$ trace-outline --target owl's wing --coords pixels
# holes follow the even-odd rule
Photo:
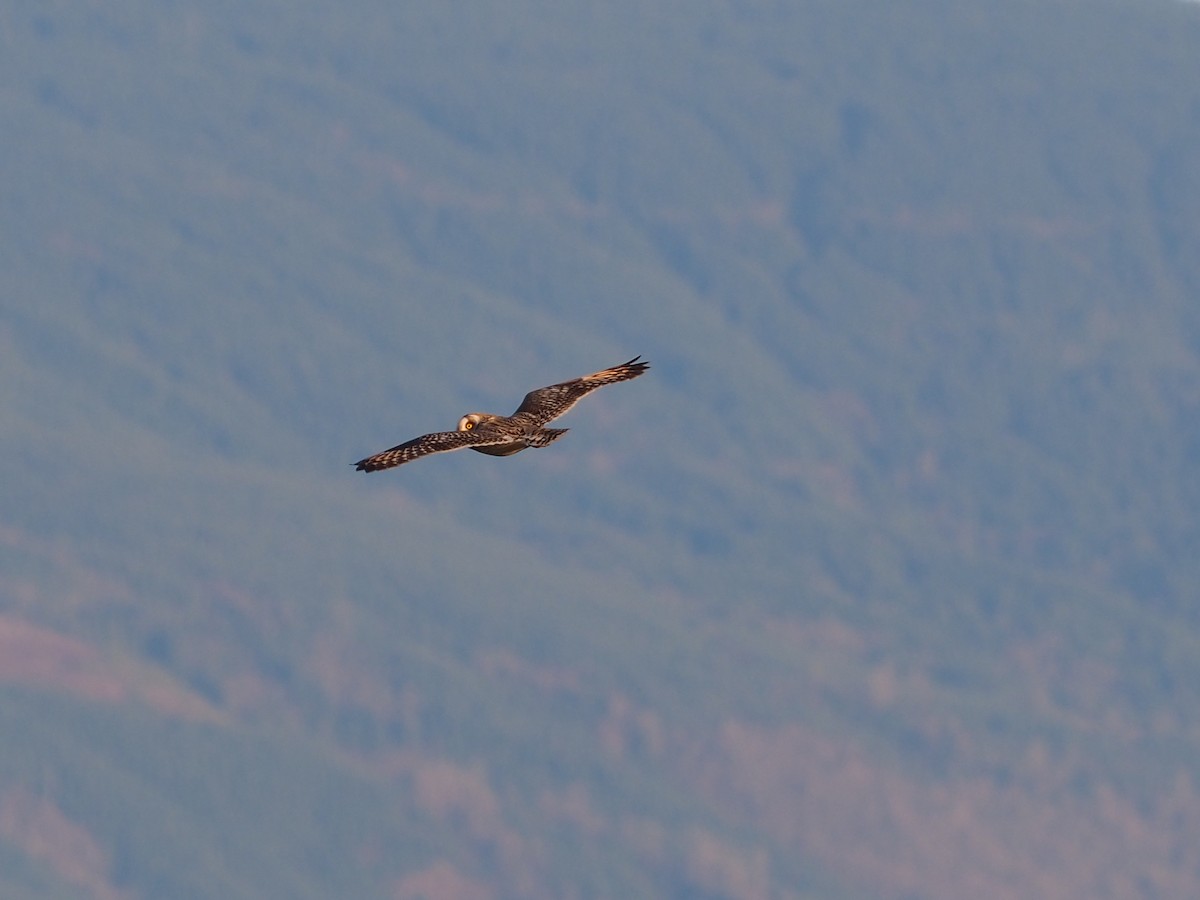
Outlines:
[[[649,367],[649,362],[639,362],[640,356],[617,366],[565,382],[537,389],[527,394],[513,416],[524,414],[532,417],[539,427],[568,411],[583,397],[594,390],[606,385],[635,378],[644,373]]]
[[[374,472],[394,467],[424,456],[466,448],[507,443],[512,441],[512,436],[474,432],[464,432],[455,431],[426,434],[372,456],[363,459],[354,464],[357,471]]]

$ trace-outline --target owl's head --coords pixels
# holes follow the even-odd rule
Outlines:
[[[460,418],[457,428],[458,432],[466,432],[474,429],[481,424],[498,417],[493,415],[482,413],[470,413]]]

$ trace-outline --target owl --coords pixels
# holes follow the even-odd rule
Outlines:
[[[493,456],[508,456],[529,448],[545,447],[565,434],[568,429],[546,428],[546,424],[567,412],[585,395],[603,386],[640,377],[650,366],[636,357],[627,362],[611,368],[529,392],[512,416],[501,416],[488,413],[468,413],[459,420],[457,430],[426,434],[354,463],[357,471],[372,472],[388,469],[428,455],[467,448]]]

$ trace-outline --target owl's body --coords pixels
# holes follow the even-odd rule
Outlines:
[[[568,411],[583,396],[604,385],[632,379],[642,375],[650,365],[636,358],[615,367],[530,392],[511,416],[502,416],[486,413],[469,413],[460,419],[456,431],[427,434],[357,462],[356,470],[370,472],[394,467],[422,456],[468,448],[493,456],[509,456],[528,448],[543,448],[564,434],[568,429],[545,428],[545,424]]]
[[[505,417],[481,413],[471,413],[459,419],[458,432],[471,432],[482,435],[496,435],[510,438],[506,443],[471,446],[474,451],[494,456],[509,456],[529,447],[543,447],[564,434],[569,429],[556,429],[539,427],[525,415]]]

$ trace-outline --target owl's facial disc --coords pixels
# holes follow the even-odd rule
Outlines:
[[[477,413],[471,413],[462,417],[459,422],[457,430],[461,432],[470,431],[485,420],[485,415]]]

